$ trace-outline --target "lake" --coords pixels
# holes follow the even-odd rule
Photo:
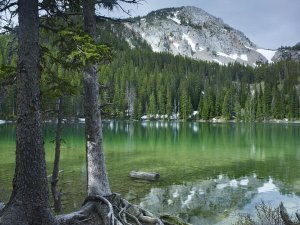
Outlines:
[[[238,215],[245,213],[255,214],[255,206],[263,201],[272,206],[278,206],[281,200],[291,214],[300,209],[300,124],[242,123],[220,123],[148,122],[129,122],[105,121],[103,126],[104,130],[104,143],[107,167],[112,190],[120,194],[131,201],[159,214],[167,213],[176,215],[193,224],[229,224],[235,221]],[[64,125],[61,165],[63,171],[60,175],[59,185],[63,193],[62,199],[65,213],[80,207],[86,195],[85,187],[86,183],[85,151],[84,142],[84,124],[78,124]],[[0,201],[7,202],[10,196],[12,179],[14,171],[15,145],[15,124],[1,124],[0,129]],[[45,143],[48,173],[51,173],[52,164],[54,157],[54,124],[44,124]],[[133,170],[160,172],[161,178],[156,182],[139,182],[131,179],[128,174]]]

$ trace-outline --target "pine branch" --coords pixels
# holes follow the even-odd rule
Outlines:
[[[12,8],[10,7],[17,6],[18,3],[17,2],[5,1],[1,1],[0,4],[0,12],[5,12],[3,11],[9,10]]]

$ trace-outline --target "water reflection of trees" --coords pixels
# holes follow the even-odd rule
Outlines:
[[[280,201],[293,201],[299,208],[300,206],[299,202],[300,198],[291,196],[285,197],[279,194],[279,190],[282,186],[281,182],[275,181],[271,178],[266,179],[258,179],[256,174],[246,177],[242,177],[238,179],[230,179],[228,176],[220,175],[215,179],[195,182],[190,182],[180,185],[172,185],[161,188],[152,188],[150,192],[142,199],[141,206],[146,208],[157,214],[165,214],[178,215],[187,222],[194,224],[214,224],[218,222],[220,218],[227,220],[232,223],[237,217],[238,213],[255,213],[255,203],[257,204],[262,200],[273,200],[272,196],[277,199],[273,203],[274,207],[278,207]],[[268,203],[272,205],[272,201]],[[256,200],[260,198],[259,202]]]
[[[231,180],[246,176],[255,172],[258,178],[266,181],[270,176],[282,183],[281,193],[290,193],[295,192],[299,197],[300,193],[300,138],[300,130],[298,125],[228,123],[221,124],[201,123],[161,122],[147,122],[143,125],[139,122],[130,122],[106,121],[104,125],[104,131],[105,149],[110,177],[113,177],[112,183],[113,189],[125,196],[131,188],[138,193],[136,201],[148,193],[153,185],[157,187],[165,187],[174,184],[179,184],[214,178],[221,174],[226,174]],[[65,198],[72,199],[72,202],[65,202],[68,209],[72,211],[73,205],[80,204],[80,192],[85,186],[85,179],[81,170],[85,162],[84,155],[84,124],[65,124],[63,136],[64,142],[62,152],[62,167],[65,171],[63,188]],[[13,154],[5,150],[14,146],[15,133],[13,124],[0,125],[1,156],[0,181],[1,187],[7,187],[11,185],[12,174],[8,174],[7,170],[13,171],[12,166]],[[129,172],[134,169],[155,170],[163,176],[157,183],[139,185],[128,179]],[[53,138],[53,125],[47,123],[44,128],[46,152],[48,160],[52,161],[53,155],[53,146],[50,142]],[[6,200],[5,193],[11,193],[5,188],[0,193],[1,199]],[[2,150],[5,146],[9,147]]]

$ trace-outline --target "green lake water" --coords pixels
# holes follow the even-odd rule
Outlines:
[[[222,123],[218,124],[206,123],[129,122],[105,121],[104,126],[104,144],[107,167],[112,190],[120,194],[131,201],[159,214],[169,213],[174,214],[193,224],[230,224],[236,219],[238,214],[245,213],[254,214],[256,205],[263,201],[273,206],[278,206],[281,201],[285,204],[286,208],[292,213],[300,210],[300,124],[266,124]],[[86,195],[85,187],[86,183],[85,153],[84,140],[84,124],[64,125],[62,153],[60,166],[63,171],[60,175],[59,185],[62,190],[64,211],[68,212],[80,207]],[[11,192],[11,185],[14,171],[15,131],[15,124],[1,124],[0,129],[0,202],[7,202]],[[44,131],[48,173],[50,173],[54,156],[54,125],[50,124],[44,124]],[[156,183],[140,182],[130,179],[129,174],[131,170],[152,171],[160,173],[161,177]]]

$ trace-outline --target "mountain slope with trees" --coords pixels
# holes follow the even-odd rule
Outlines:
[[[287,119],[294,120],[299,118],[300,65],[299,61],[289,60],[269,64],[261,63],[257,67],[245,66],[238,63],[230,63],[226,66],[219,65],[218,63],[194,60],[187,57],[177,56],[167,53],[154,53],[146,42],[138,36],[131,40],[137,47],[132,47],[123,35],[124,28],[121,23],[101,22],[97,29],[97,35],[101,36],[104,43],[108,43],[114,47],[113,61],[109,64],[105,64],[100,67],[100,83],[103,87],[101,98],[103,105],[102,111],[105,118],[128,119],[139,119],[143,118],[154,119],[175,119],[210,120],[214,118],[233,119],[247,121],[261,121],[273,119]],[[74,119],[83,116],[83,108],[80,102],[84,103],[81,95],[67,97],[64,101],[69,109],[65,116]],[[6,99],[1,103],[0,114],[2,118],[13,118],[15,109],[14,100],[14,86],[7,91]],[[43,107],[47,108],[46,102]]]

